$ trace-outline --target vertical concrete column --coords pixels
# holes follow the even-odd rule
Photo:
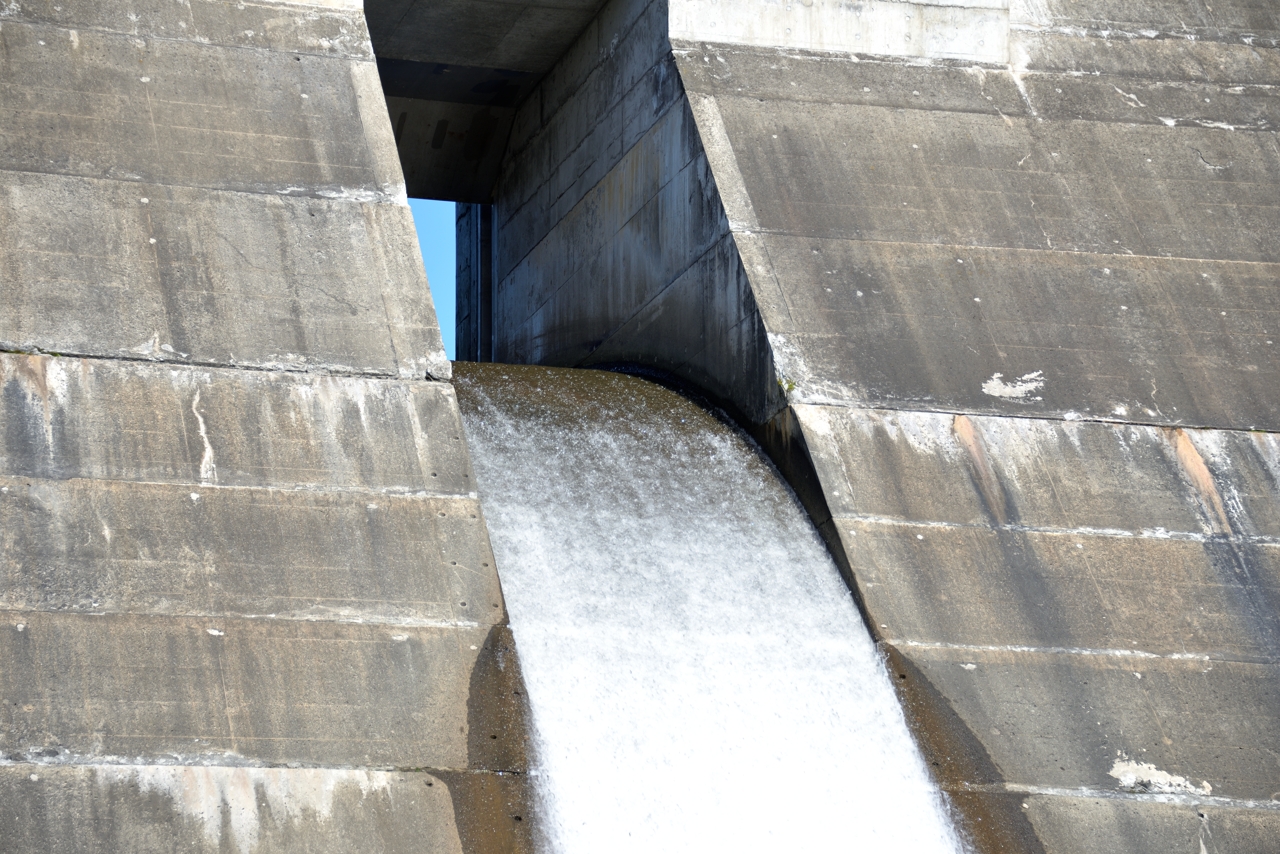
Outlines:
[[[0,837],[8,851],[515,851],[525,844],[523,805],[524,737],[518,671],[487,537],[359,2],[119,2],[18,0],[0,7],[0,351],[0,803]]]
[[[457,239],[457,322],[459,361],[493,362],[494,333],[493,324],[494,277],[493,270],[496,249],[494,238],[493,206],[488,204],[457,204]]]

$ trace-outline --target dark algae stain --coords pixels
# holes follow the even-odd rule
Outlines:
[[[887,657],[886,664],[930,772],[946,797],[959,829],[972,849],[983,854],[1002,854],[1007,851],[1028,854],[1045,854],[1045,849],[1021,806],[1025,796],[982,789],[994,789],[1006,781],[979,740],[929,679],[901,652],[889,645],[882,645]]]
[[[463,851],[467,854],[532,854],[536,849],[534,842],[536,823],[529,810],[532,803],[528,775],[529,717],[524,683],[510,628],[502,624],[492,627],[478,652],[471,674],[468,697],[468,770],[432,772],[449,787]]]

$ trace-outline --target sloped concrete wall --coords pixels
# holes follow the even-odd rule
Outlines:
[[[634,31],[611,23],[633,6],[616,1],[546,83],[530,136],[516,135],[499,191],[502,306],[495,325],[498,359],[584,365],[614,361],[660,367],[728,401],[758,427],[832,544],[892,665],[921,742],[971,839],[981,850],[1109,851],[1268,850],[1280,829],[1280,627],[1277,560],[1280,286],[1274,235],[1280,232],[1276,9],[1242,3],[784,3],[675,0],[646,13],[667,21]],[[691,116],[697,133],[678,159],[643,158],[642,137],[617,134],[603,118],[636,78],[617,57],[639,56],[638,68],[674,61],[680,77],[661,114]],[[617,216],[607,204],[658,197],[636,188],[673,184],[683,163],[706,160],[693,205],[705,232],[674,216]],[[699,257],[686,234],[712,234],[728,252],[715,269],[696,273],[700,296],[683,303],[661,266]],[[692,339],[708,352],[743,353],[747,344],[723,332],[746,322],[761,353],[697,364],[681,358]],[[643,182],[620,180],[629,157],[647,164]],[[554,81],[606,78],[555,98]],[[722,318],[686,331],[701,312]],[[627,43],[665,38],[662,51]]]
[[[519,850],[528,845],[523,813],[524,730],[519,673],[491,554],[359,2],[16,2],[0,7],[0,271],[0,691],[0,833],[5,851],[438,851]]]

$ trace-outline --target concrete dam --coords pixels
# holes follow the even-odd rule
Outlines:
[[[1280,847],[1280,5],[1264,0],[0,0],[0,850],[20,852],[438,852],[627,851],[636,839],[674,850],[919,847],[866,829],[883,796],[915,833],[977,852],[1271,852]],[[458,359],[456,371],[444,353],[405,195],[458,201]],[[643,824],[621,826],[631,791],[655,805]],[[630,680],[647,706],[610,695]]]

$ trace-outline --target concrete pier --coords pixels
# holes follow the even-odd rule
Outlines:
[[[0,610],[0,837],[7,852],[524,850],[524,726],[519,671],[410,214],[366,24],[358,2],[21,2],[0,7],[0,271]]]

